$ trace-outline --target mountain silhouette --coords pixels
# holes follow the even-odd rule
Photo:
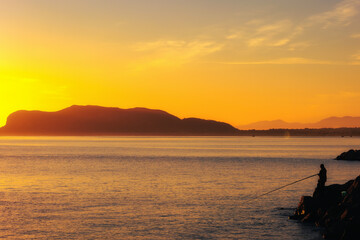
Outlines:
[[[315,123],[292,123],[286,122],[282,120],[264,121],[257,122],[245,125],[236,126],[239,128],[237,129],[246,130],[253,129],[257,130],[278,129],[297,129],[314,128],[318,129],[319,128],[356,128],[360,127],[360,117],[344,116],[346,117],[330,117],[322,120]]]
[[[79,106],[75,105],[70,107],[56,112],[26,111],[22,110],[13,113],[8,117],[6,125],[0,129],[0,135],[76,135],[171,135],[234,135],[238,134],[239,130],[226,123],[209,120],[190,118],[181,119],[164,111],[141,108],[124,109],[95,106]]]
[[[325,128],[323,127],[330,128],[337,128],[344,127],[353,128],[360,127],[360,117],[356,117],[347,116],[343,117],[330,117],[322,120],[316,123],[312,124],[312,127],[310,128]]]

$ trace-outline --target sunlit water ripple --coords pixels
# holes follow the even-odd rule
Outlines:
[[[360,174],[360,163],[331,160],[342,152],[351,148],[359,148],[360,138],[343,138],[209,137],[78,137],[7,138],[2,137],[0,143],[1,178],[0,183],[0,208],[1,212],[0,237],[8,239],[265,239],[319,239],[321,230],[311,225],[304,225],[296,221],[288,220],[302,195],[311,195],[318,179],[313,178],[253,201],[247,201],[257,195],[291,182],[318,172],[320,163],[325,163],[328,170],[328,184],[344,182]]]

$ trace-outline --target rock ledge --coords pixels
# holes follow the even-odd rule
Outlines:
[[[335,158],[337,159],[335,160],[343,160],[356,161],[360,161],[360,150],[354,150],[352,149],[346,152],[344,152]]]
[[[299,204],[294,214],[290,219],[297,219],[303,222],[312,222],[319,226],[324,227],[325,231],[323,235],[324,239],[349,240],[360,239],[360,175],[355,180],[351,180],[344,184],[336,184],[324,187],[321,194],[316,194],[316,190],[313,196],[302,196]]]

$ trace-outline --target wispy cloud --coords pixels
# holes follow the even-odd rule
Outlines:
[[[328,100],[331,99],[334,101],[340,102],[344,100],[349,100],[356,99],[360,97],[360,93],[359,92],[351,91],[339,91],[337,92],[324,94],[317,94],[315,97],[318,99],[313,102],[316,102],[320,100],[326,101],[330,101]]]
[[[276,21],[272,23],[265,23],[262,21],[251,21],[246,24],[242,30],[234,31],[225,38],[229,40],[240,39],[245,40],[246,44],[250,47],[269,46],[278,47],[283,46],[289,43],[292,37],[295,36],[298,29],[296,28],[294,29],[293,23],[287,19],[283,19],[285,20]]]
[[[323,30],[330,31],[330,28],[340,26],[345,27],[355,22],[356,18],[360,13],[360,0],[342,0],[328,10],[319,13],[311,16],[305,16],[303,19],[296,22],[291,18],[272,21],[268,21],[264,19],[254,19],[244,24],[236,30],[233,29],[226,37],[227,41],[242,41],[249,49],[264,48],[268,48],[281,49],[282,53],[300,51],[315,45],[320,46],[319,39],[313,39],[313,32]],[[288,57],[284,54],[285,57],[268,61],[257,61],[253,62],[243,61],[234,64],[357,64],[358,58],[355,62],[347,61],[339,62],[320,60],[315,60],[311,58],[298,58]],[[350,36],[353,38],[360,38],[360,32]],[[349,55],[348,58],[354,60],[354,56]]]
[[[137,62],[137,66],[139,63],[142,68],[159,66],[180,65],[196,60],[198,58],[220,51],[225,45],[214,41],[209,41],[195,40],[191,41],[175,40],[157,40],[159,41],[147,42],[140,42],[133,45],[133,50],[137,52],[141,52],[145,57],[139,62]]]
[[[165,40],[157,40],[159,41],[147,42],[141,42],[134,44],[133,49],[136,51],[145,51],[162,50],[166,50],[176,48],[182,48],[187,45],[187,42],[183,41]]]
[[[300,51],[311,46],[316,45],[316,40],[309,39],[305,40],[301,36],[307,34],[310,28],[321,28],[326,29],[335,26],[345,26],[351,24],[359,13],[360,4],[360,0],[342,0],[330,10],[306,17],[301,21],[296,22],[291,19],[283,19],[272,21],[267,21],[263,19],[255,19],[247,22],[237,29],[232,30],[220,40],[216,37],[212,38],[209,34],[205,39],[217,39],[215,40],[204,40],[204,38],[190,40],[168,39],[162,39],[154,41],[135,43],[132,47],[133,51],[141,53],[141,57],[133,65],[140,66],[136,68],[144,68],[160,66],[180,65],[188,63],[222,50],[226,48],[236,41],[242,42],[243,46],[247,46],[250,50],[263,47],[278,49],[291,52]],[[315,64],[324,65],[347,64],[356,64],[359,62],[358,55],[352,57],[352,62],[341,62],[329,61],[304,57],[289,57],[284,54],[285,57],[269,60],[229,62],[223,64]],[[351,38],[360,38],[360,34],[353,34]]]
[[[358,51],[358,52],[352,55],[352,56],[353,62],[352,60],[351,65],[360,65],[360,51]]]
[[[276,46],[282,46],[288,44],[290,40],[290,38],[285,38],[278,40],[279,41],[273,43],[272,46],[278,47]]]
[[[340,63],[335,62],[319,60],[314,59],[302,58],[280,58],[278,59],[267,60],[261,61],[254,61],[234,62],[221,62],[222,64],[235,65],[268,65],[266,64],[273,65],[284,65],[301,64],[305,64],[303,65],[309,64],[328,65],[335,65]]]
[[[317,15],[311,16],[308,20],[308,24],[320,24],[324,27],[322,28],[327,28],[333,26],[345,26],[351,24],[355,16],[358,15],[359,11],[360,4],[360,0],[343,0],[335,6],[332,10],[321,13]]]
[[[267,39],[264,37],[258,37],[250,39],[247,42],[248,46],[253,47],[259,46],[264,44],[264,43]]]
[[[333,26],[345,26],[351,24],[360,11],[360,0],[343,0],[333,7],[331,10],[319,13],[308,17],[296,24],[289,19],[285,19],[272,22],[265,23],[265,20],[257,19],[248,22],[239,30],[233,31],[225,38],[229,40],[244,39],[247,45],[251,47],[269,46],[278,47],[285,46],[289,44],[305,32],[309,28],[320,24],[321,28],[329,28]],[[355,34],[351,37],[360,38],[360,34]],[[295,46],[290,49],[294,50]],[[300,46],[304,48],[304,45]]]
[[[302,42],[296,42],[289,44],[288,45],[288,50],[293,51],[298,50],[302,50],[307,48],[313,45],[309,42],[304,41]]]
[[[137,43],[133,46],[135,51],[148,52],[155,52],[161,55],[171,55],[176,57],[180,57],[186,59],[192,58],[198,56],[205,55],[216,52],[222,49],[224,45],[213,41],[203,41],[199,40],[189,41],[164,40],[158,40],[160,41],[148,42]]]
[[[236,33],[232,33],[225,37],[226,39],[230,40],[234,39],[238,39],[242,37],[242,36],[241,32],[234,32]]]
[[[353,55],[353,58],[356,60],[360,61],[360,51],[357,52],[357,53]]]
[[[292,26],[292,24],[290,20],[283,20],[281,21],[276,22],[269,24],[267,24],[263,25],[256,29],[256,32],[260,34],[269,34],[271,35],[281,33],[288,29]]]
[[[351,38],[360,39],[360,33],[355,33],[357,34],[353,34],[350,36]]]

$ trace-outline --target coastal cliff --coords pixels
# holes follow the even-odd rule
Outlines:
[[[312,222],[319,226],[324,227],[325,231],[323,235],[324,239],[339,240],[356,240],[360,239],[360,175],[355,180],[351,180],[344,184],[337,184],[326,186],[321,194],[316,194],[316,190],[313,196],[302,196],[299,204],[293,216],[289,217],[292,219],[297,219],[303,222]]]

